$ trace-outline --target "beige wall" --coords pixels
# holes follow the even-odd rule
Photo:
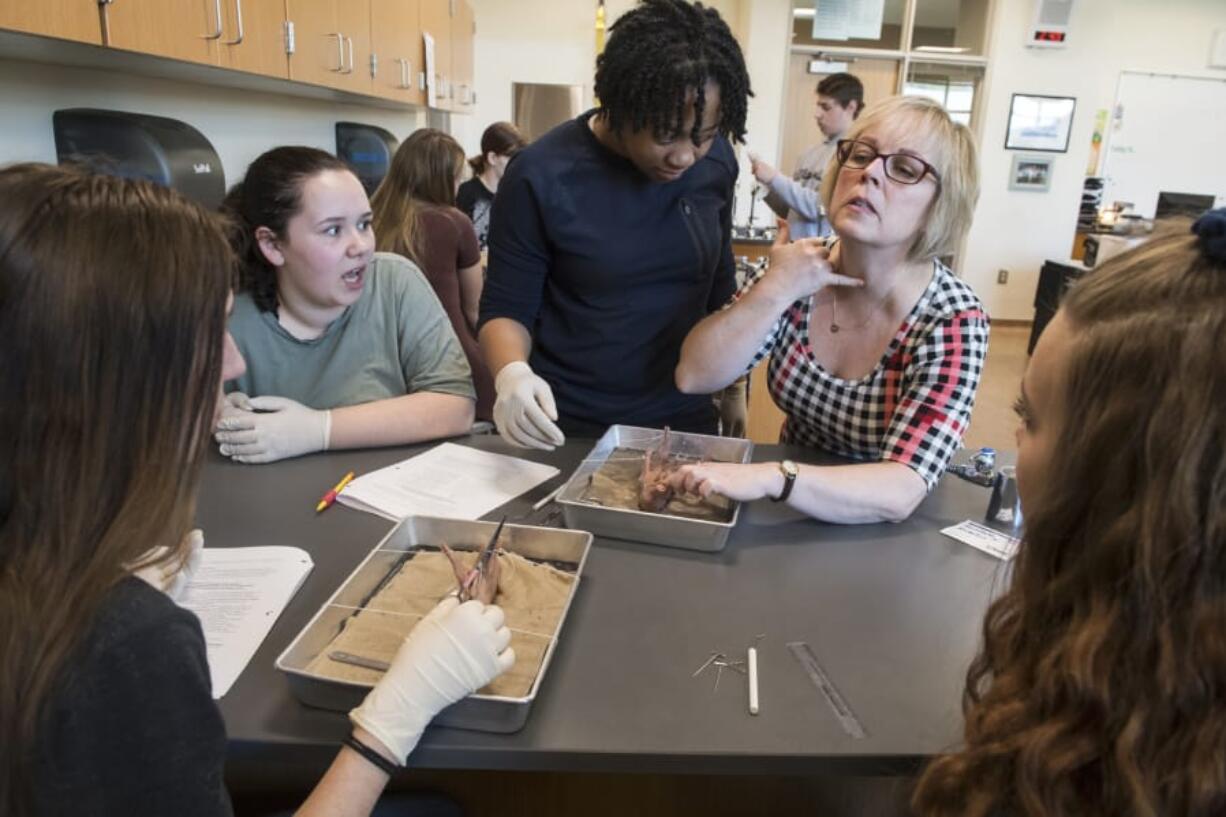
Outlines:
[[[1207,68],[1213,30],[1226,28],[1226,3],[1221,0],[1165,0],[1161,5],[1145,0],[1080,0],[1074,5],[1068,48],[1051,50],[1026,48],[1022,42],[1034,10],[1034,0],[998,0],[991,35],[991,62],[986,80],[980,162],[983,189],[960,269],[997,319],[1031,319],[1038,273],[1045,260],[1069,258],[1096,110],[1112,108],[1120,71],[1132,69],[1226,78],[1226,70]],[[1077,100],[1068,153],[1050,155],[1055,158],[1051,189],[1045,193],[1008,191],[1008,178],[1013,152],[1003,149],[1010,100],[1013,93],[1073,96]],[[995,283],[998,269],[1010,270],[1008,285]]]

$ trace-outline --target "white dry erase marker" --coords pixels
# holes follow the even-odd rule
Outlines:
[[[759,635],[754,641],[754,645],[749,647],[747,651],[747,660],[749,707],[750,715],[757,715],[759,711],[759,696],[757,662],[757,652],[756,645],[763,636]]]

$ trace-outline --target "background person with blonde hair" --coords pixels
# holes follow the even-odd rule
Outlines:
[[[728,307],[699,323],[685,340],[676,372],[678,388],[687,393],[707,393],[725,386],[769,356],[768,385],[773,399],[787,414],[782,440],[861,462],[839,466],[798,465],[790,461],[744,465],[714,464],[687,466],[677,476],[678,487],[705,495],[713,491],[744,501],[768,497],[830,522],[858,523],[906,519],[933,486],[958,448],[967,427],[988,343],[989,319],[976,294],[937,258],[953,251],[969,226],[979,189],[973,136],[930,99],[896,96],[869,109],[840,143],[822,182],[822,197],[839,239],[802,239],[790,245],[784,222],[765,273],[745,284]]]
[[[448,317],[470,367],[477,396],[475,419],[491,421],[495,386],[475,335],[483,280],[483,273],[477,237],[471,220],[456,208],[456,193],[466,157],[456,139],[439,130],[426,128],[414,132],[400,145],[383,180],[371,200],[377,250],[399,254],[413,260],[425,274]]]
[[[988,609],[983,644],[968,673],[964,697],[965,745],[929,765],[913,797],[914,812],[925,817],[1115,817],[1219,815],[1226,811],[1226,419],[1226,217],[1226,208],[1200,217],[1193,236],[1173,233],[1111,260],[1074,285],[1041,336],[1024,376],[1019,401],[1017,481],[1027,524],[1006,592]]]

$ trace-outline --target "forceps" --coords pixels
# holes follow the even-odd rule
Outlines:
[[[460,602],[464,602],[474,598],[480,580],[486,576],[489,564],[496,550],[496,546],[506,521],[505,515],[498,525],[493,535],[487,544],[480,552],[474,565],[464,577],[459,586],[458,595]]]

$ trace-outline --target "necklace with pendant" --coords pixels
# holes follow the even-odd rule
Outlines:
[[[830,334],[836,334],[845,329],[852,331],[863,329],[872,319],[879,308],[883,305],[897,285],[901,276],[898,276],[893,284],[889,287],[885,293],[872,307],[868,312],[866,318],[859,324],[852,326],[841,326],[837,319],[837,288],[831,286],[831,319],[829,328]]]

